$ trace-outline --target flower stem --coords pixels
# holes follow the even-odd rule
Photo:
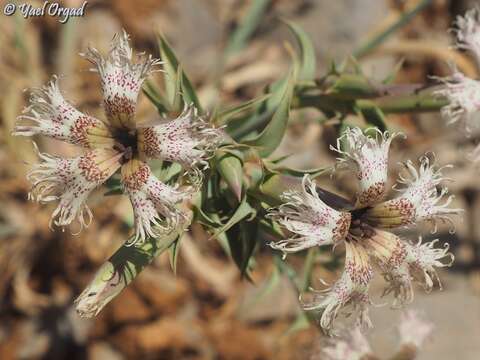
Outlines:
[[[432,95],[428,94],[406,95],[381,97],[373,99],[346,100],[327,95],[307,95],[298,97],[293,105],[298,108],[313,107],[323,111],[332,111],[344,113],[354,113],[356,109],[362,111],[377,108],[386,114],[392,113],[427,112],[435,112],[439,110],[448,103],[446,99],[441,99]]]

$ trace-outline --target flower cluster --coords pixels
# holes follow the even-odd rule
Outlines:
[[[151,122],[139,121],[135,116],[137,99],[143,82],[152,71],[156,71],[161,62],[157,59],[140,55],[134,56],[127,33],[114,36],[108,56],[104,57],[95,48],[89,48],[83,56],[95,65],[94,71],[99,72],[103,94],[103,103],[106,120],[100,120],[79,111],[63,97],[56,77],[46,86],[31,91],[30,105],[19,118],[13,134],[25,136],[42,135],[83,147],[85,151],[83,155],[73,158],[62,158],[38,152],[41,161],[27,174],[33,186],[28,198],[43,202],[59,201],[52,215],[52,223],[62,227],[71,224],[75,219],[79,221],[80,229],[90,223],[92,214],[86,203],[88,195],[120,169],[121,181],[125,193],[130,199],[133,207],[135,228],[134,241],[144,240],[174,226],[183,215],[176,205],[191,194],[192,186],[167,185],[156,177],[147,163],[148,159],[156,158],[181,164],[186,174],[199,176],[201,169],[208,166],[207,160],[221,140],[221,133],[202,118],[195,107],[189,104],[177,118]]]
[[[289,231],[291,237],[269,245],[287,254],[315,246],[345,244],[345,264],[342,276],[329,288],[315,292],[312,300],[303,304],[305,309],[321,312],[320,324],[326,331],[330,330],[339,310],[349,305],[358,312],[360,324],[369,325],[368,309],[370,302],[369,287],[375,265],[388,283],[384,293],[393,293],[395,307],[413,301],[412,285],[414,280],[420,282],[426,290],[431,290],[438,277],[434,268],[448,266],[453,262],[453,255],[448,252],[448,244],[441,248],[435,248],[436,241],[414,244],[401,238],[388,230],[412,225],[426,220],[436,226],[437,221],[449,222],[452,215],[458,214],[462,210],[448,208],[453,196],[447,196],[447,188],[437,189],[442,179],[442,168],[437,169],[427,156],[421,157],[419,171],[410,160],[404,164],[408,174],[400,177],[399,195],[391,200],[383,200],[387,190],[387,162],[390,143],[394,136],[385,132],[372,137],[366,135],[358,128],[348,129],[340,140],[344,140],[345,149],[341,150],[340,145],[333,149],[345,156],[339,163],[349,163],[359,182],[359,190],[353,209],[335,209],[322,200],[313,182],[307,175],[303,178],[302,189],[286,192],[283,196],[284,204],[270,210],[270,217]]]
[[[468,77],[455,67],[453,67],[452,74],[448,77],[439,79],[444,85],[434,93],[448,100],[448,104],[441,109],[442,116],[450,123],[458,123],[464,128],[467,134],[480,130],[480,81]],[[452,30],[456,37],[455,47],[469,51],[476,59],[480,67],[480,8],[475,8],[470,10],[463,16],[458,16],[455,22],[456,28]],[[473,160],[477,161],[480,160],[480,147],[477,148],[472,155]]]

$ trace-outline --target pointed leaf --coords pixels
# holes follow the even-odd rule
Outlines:
[[[399,72],[402,68],[405,62],[405,58],[401,58],[396,64],[391,72],[382,82],[384,84],[392,84],[397,76]]]
[[[263,128],[268,122],[279,105],[282,99],[283,93],[288,84],[289,76],[286,76],[276,81],[267,87],[266,92],[270,97],[265,101],[258,104],[256,109],[253,114],[247,114],[246,116],[234,119],[227,126],[226,130],[233,138],[238,139],[244,137],[248,134],[250,134],[257,129]]]
[[[165,72],[165,77],[164,75],[166,93],[170,104],[173,104],[176,94],[177,82],[179,82],[182,95],[186,103],[193,103],[201,113],[202,110],[196,94],[190,81],[184,71],[182,69],[178,75],[179,62],[175,54],[166,40],[162,35],[158,35],[158,44],[161,58],[164,63],[163,65]]]
[[[298,76],[298,80],[303,81],[313,80],[315,78],[316,66],[316,59],[315,50],[311,39],[307,33],[300,27],[294,23],[289,21],[284,21],[294,36],[296,40],[300,50],[300,67]]]
[[[180,64],[177,68],[176,74],[176,78],[174,92],[174,96],[172,104],[172,110],[175,112],[180,113],[184,107],[184,104],[182,92],[182,87],[181,83],[182,75],[182,69]]]
[[[153,83],[152,81],[146,80],[142,88],[143,92],[149,99],[157,108],[157,109],[160,114],[164,114],[168,113],[170,109],[169,110],[168,106]]]
[[[241,160],[238,157],[226,152],[219,150],[216,155],[216,167],[223,180],[226,182],[229,188],[236,197],[239,203],[242,197],[243,177],[243,168]]]
[[[238,105],[229,108],[218,112],[213,118],[214,123],[218,126],[226,125],[230,120],[233,120],[235,116],[241,113],[254,108],[254,107],[263,102],[270,97],[270,94],[266,94]]]
[[[168,250],[169,252],[169,260],[171,268],[175,275],[177,273],[176,268],[177,270],[177,261],[180,247],[180,243],[181,237],[179,237],[171,244]]]
[[[258,148],[259,155],[262,157],[266,157],[272,153],[278,146],[282,140],[286,130],[289,116],[291,102],[293,94],[294,82],[295,82],[293,73],[292,71],[285,84],[285,87],[280,89],[281,93],[281,100],[272,118],[263,131],[256,137],[245,142],[245,144]]]
[[[265,166],[269,171],[277,173],[281,173],[287,175],[299,177],[303,177],[303,175],[308,174],[314,178],[331,169],[331,167],[321,167],[313,169],[307,169],[303,170],[301,169],[297,169],[286,166],[273,162],[268,161],[264,161]]]
[[[385,116],[382,110],[378,107],[371,107],[373,108],[368,108],[362,109],[361,113],[364,117],[367,123],[373,125],[383,132],[387,130],[387,126],[385,122]]]
[[[199,113],[203,112],[201,105],[195,90],[187,76],[185,72],[183,71],[180,73],[182,74],[181,79],[181,86],[183,98],[185,103],[188,104],[194,104],[197,109],[198,109]]]
[[[228,44],[225,50],[225,56],[228,56],[239,51],[243,48],[250,37],[254,32],[260,24],[264,14],[268,6],[272,0],[254,0],[251,4],[241,22],[232,34],[229,39]]]
[[[250,261],[256,245],[257,240],[258,222],[253,221],[248,223],[242,222],[237,224],[231,228],[228,232],[229,237],[228,238],[232,256],[241,273],[242,276],[249,278]]]
[[[242,201],[238,207],[230,218],[227,223],[226,223],[219,229],[214,233],[211,238],[215,238],[226,231],[239,222],[247,217],[251,217],[256,214],[256,210],[251,207],[248,203],[245,196]]]

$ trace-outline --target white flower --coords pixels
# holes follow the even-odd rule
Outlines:
[[[133,51],[129,44],[129,36],[124,30],[121,35],[116,35],[112,41],[110,50],[108,56],[104,57],[94,48],[89,48],[87,52],[81,55],[91,62],[96,66],[95,70],[100,74],[103,93],[105,111],[111,125],[116,128],[129,129],[135,129],[135,114],[137,98],[144,80],[151,72],[155,70],[155,66],[161,64],[160,60],[152,58],[152,56],[145,57],[141,55],[137,56],[137,61],[133,61]]]
[[[200,168],[208,166],[207,159],[220,142],[221,133],[200,117],[193,106],[187,106],[185,112],[168,123],[156,126],[137,126],[135,117],[136,101],[144,80],[160,61],[149,56],[133,61],[133,52],[128,42],[128,35],[124,32],[119,36],[114,36],[108,57],[103,57],[92,47],[84,56],[96,65],[101,78],[106,119],[102,121],[81,113],[62,97],[56,77],[46,86],[32,91],[31,104],[20,117],[14,131],[15,135],[31,136],[39,134],[83,146],[89,150],[83,155],[73,159],[64,159],[44,154],[38,154],[43,161],[27,175],[33,184],[30,199],[47,202],[59,199],[59,204],[52,216],[52,222],[59,226],[65,226],[78,219],[82,227],[88,225],[93,215],[84,203],[92,190],[103,183],[121,167],[124,192],[129,196],[133,206],[135,227],[134,242],[168,230],[175,226],[182,214],[174,205],[190,195],[191,191],[164,184],[154,176],[144,160],[150,155],[181,164],[184,168],[193,169],[197,186],[202,179]]]
[[[406,262],[408,263],[411,274],[423,285],[426,291],[431,291],[435,280],[436,280],[441,290],[442,286],[435,268],[439,268],[448,267],[452,265],[454,261],[454,255],[449,252],[449,244],[445,242],[443,248],[436,248],[434,247],[438,240],[438,239],[422,244],[422,240],[421,237],[416,245],[407,244],[407,251]]]
[[[387,178],[388,162],[388,155],[391,142],[398,134],[381,133],[377,128],[375,138],[363,134],[361,128],[349,128],[337,141],[337,148],[331,146],[331,149],[345,156],[338,159],[341,165],[353,166],[356,172],[356,176],[359,181],[359,191],[357,201],[360,207],[368,206],[381,200],[385,194]],[[343,141],[346,150],[341,150]]]
[[[178,190],[161,182],[152,174],[149,165],[134,158],[122,167],[122,184],[126,193],[130,198],[133,208],[135,220],[135,236],[133,242],[134,243],[140,239],[144,240],[147,236],[154,237],[158,236],[160,232],[166,231],[170,228],[175,227],[182,215],[175,205],[189,195],[189,193]],[[166,222],[166,227],[161,224]]]
[[[44,135],[73,144],[79,145],[89,148],[107,146],[112,147],[115,141],[107,124],[91,116],[82,113],[65,100],[60,91],[57,77],[54,77],[45,87],[31,90],[30,106],[25,109],[23,115],[19,116],[13,134],[23,136]]]
[[[344,333],[342,337],[331,339],[328,346],[324,347],[322,352],[324,356],[322,359],[329,360],[359,360],[366,359],[372,354],[372,350],[368,341],[364,335],[363,335],[360,327],[356,326],[351,330]]]
[[[180,115],[175,119],[166,121],[160,124],[153,126],[142,126],[139,130],[138,138],[139,146],[139,150],[144,153],[147,157],[156,158],[179,163],[186,169],[190,169],[194,167],[208,167],[207,159],[218,145],[222,138],[221,134],[218,129],[212,128],[202,117],[198,115],[198,110],[192,105],[188,105]]]
[[[458,70],[454,68],[453,73],[450,77],[438,79],[443,83],[443,87],[433,93],[436,95],[444,97],[450,102],[441,109],[442,117],[446,119],[449,123],[457,123],[461,125],[468,134],[480,128],[480,82],[467,77]]]
[[[304,310],[310,310],[321,311],[320,325],[327,333],[331,328],[339,310],[350,304],[354,309],[359,311],[358,321],[360,325],[371,327],[371,322],[368,315],[368,306],[371,303],[368,294],[369,283],[373,276],[373,272],[368,259],[368,255],[365,249],[354,241],[345,241],[346,251],[345,269],[339,280],[330,288],[324,290],[316,291],[314,299],[310,302],[304,302],[303,305]]]
[[[350,225],[351,215],[347,212],[341,212],[334,209],[325,204],[319,197],[316,191],[314,184],[307,174],[302,179],[302,191],[290,191],[283,194],[284,203],[276,209],[269,209],[269,216],[295,235],[294,236],[275,243],[269,243],[272,248],[288,253],[296,252],[311,247],[331,244],[335,244],[344,239],[348,231]]]
[[[461,49],[470,50],[476,58],[480,65],[480,8],[477,7],[466,12],[465,16],[457,16],[455,23],[458,29],[453,29],[453,32],[456,34],[457,40],[456,46]]]
[[[410,160],[405,163],[408,176],[400,176],[399,182],[405,185],[399,197],[380,203],[376,203],[382,198],[386,183],[388,150],[391,140],[395,135],[389,137],[386,133],[377,133],[382,139],[373,139],[364,135],[359,128],[348,130],[343,138],[348,149],[341,152],[339,140],[336,151],[346,155],[340,162],[354,164],[359,178],[362,189],[366,190],[374,184],[382,183],[382,192],[364,191],[365,197],[359,196],[355,207],[340,199],[336,203],[349,210],[344,211],[332,209],[321,200],[314,183],[306,175],[302,180],[302,191],[287,191],[283,196],[284,203],[274,210],[270,209],[269,217],[287,229],[293,236],[269,245],[286,253],[299,251],[314,246],[344,243],[346,248],[344,271],[339,279],[329,288],[316,292],[312,300],[303,303],[304,310],[320,311],[320,326],[329,332],[339,312],[351,304],[359,313],[356,321],[369,326],[368,309],[370,302],[368,292],[369,284],[373,274],[372,264],[377,265],[387,283],[383,296],[393,292],[393,307],[399,307],[414,301],[413,281],[417,280],[429,291],[433,286],[433,279],[438,279],[435,268],[452,265],[453,257],[448,251],[448,245],[443,249],[434,249],[435,242],[414,245],[402,240],[397,235],[380,229],[411,225],[421,221],[432,222],[436,227],[436,220],[451,222],[450,216],[460,213],[462,209],[448,209],[453,197],[446,197],[447,189],[436,190],[443,180],[442,169],[436,169],[426,156],[421,158],[418,171]],[[331,196],[333,204],[336,196]]]
[[[85,202],[90,193],[97,187],[106,181],[120,166],[120,161],[123,154],[111,149],[97,149],[88,151],[80,157],[65,159],[38,152],[41,162],[35,165],[27,175],[32,184],[32,189],[28,197],[41,202],[48,202],[59,200],[59,204],[52,214],[52,222],[59,226],[65,226],[71,223],[74,219],[78,219],[81,227],[86,226],[90,223],[92,216],[91,212]]]
[[[445,197],[449,190],[445,187],[438,191],[437,187],[444,179],[442,174],[442,170],[451,166],[445,166],[437,170],[426,155],[420,159],[420,167],[418,172],[411,161],[404,162],[404,165],[408,173],[409,177],[407,178],[400,175],[399,183],[406,185],[400,196],[396,198],[377,205],[366,211],[366,218],[369,222],[381,227],[387,228],[391,228],[413,224],[417,222],[426,221],[433,223],[436,231],[437,220],[452,223],[451,216],[461,213],[462,209],[452,209],[448,207],[453,199],[452,195],[447,197],[445,203],[440,203]]]
[[[398,327],[398,331],[400,336],[400,341],[401,345],[408,346],[414,346],[417,350],[421,348],[424,343],[431,335],[433,331],[434,327],[432,323],[422,318],[418,312],[413,310],[411,310],[403,313],[401,317],[400,323]]]

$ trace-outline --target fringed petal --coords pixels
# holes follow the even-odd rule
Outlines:
[[[368,255],[365,249],[360,245],[354,242],[346,241],[346,256],[345,269],[340,279],[330,288],[315,292],[313,300],[309,302],[303,302],[303,309],[309,311],[318,311],[322,312],[320,319],[320,325],[327,333],[332,329],[333,323],[340,310],[349,305],[353,306],[353,311],[357,313],[357,323],[365,327],[371,327],[371,322],[368,315],[368,307],[371,303],[368,294],[369,283],[374,275],[368,259]]]
[[[184,111],[176,119],[164,122],[158,125],[139,128],[138,143],[138,147],[140,152],[151,158],[156,158],[179,163],[187,170],[204,169],[208,168],[208,159],[211,157],[223,138],[221,131],[212,127],[208,122],[198,115],[198,111],[193,104],[185,107]]]
[[[179,202],[191,194],[187,191],[181,191],[173,187],[164,184],[153,175],[149,166],[145,163],[136,159],[132,159],[122,166],[122,182],[125,192],[129,197],[131,201],[134,213],[135,233],[133,244],[137,241],[143,241],[148,237],[156,237],[161,234],[169,231],[176,226],[183,214],[174,206]]]
[[[452,216],[460,214],[463,210],[449,207],[454,195],[446,196],[449,190],[445,187],[438,191],[437,186],[445,179],[442,174],[442,170],[450,166],[447,166],[437,169],[427,156],[423,156],[420,160],[420,167],[418,171],[410,160],[403,164],[408,172],[408,178],[400,176],[399,182],[406,185],[400,196],[396,198],[377,205],[366,211],[365,216],[366,221],[373,225],[385,228],[393,228],[401,226],[411,225],[418,222],[425,221],[432,223],[436,232],[437,221],[450,223],[453,228]],[[447,201],[440,203],[445,197]]]
[[[325,204],[318,196],[315,185],[307,174],[305,175],[302,182],[302,191],[290,191],[283,194],[282,199],[286,202],[277,208],[269,209],[268,216],[294,234],[293,237],[274,243],[269,243],[272,248],[288,253],[296,252],[311,247],[338,243],[345,238],[350,226],[351,217],[350,213],[338,211]]]
[[[339,166],[343,165],[354,169],[359,183],[359,191],[357,201],[359,207],[363,207],[371,205],[378,202],[384,197],[386,188],[388,164],[388,155],[391,142],[398,134],[383,133],[375,128],[376,134],[375,138],[363,134],[361,128],[349,128],[337,141],[337,148],[331,146],[331,150],[335,151],[344,156],[342,158],[338,158]],[[346,149],[342,151],[342,143]]]
[[[65,159],[38,152],[37,148],[38,155],[43,162],[34,165],[33,169],[28,173],[27,178],[32,182],[32,189],[29,195],[30,199],[41,202],[49,202],[59,200],[59,204],[52,214],[52,222],[58,226],[66,226],[76,219],[80,222],[80,231],[84,226],[88,226],[92,218],[92,214],[86,203],[87,198],[94,189],[103,183],[119,168],[122,154],[110,149],[97,149],[88,151],[84,155],[74,158]]]
[[[467,77],[457,69],[453,67],[451,76],[444,78],[437,78],[443,85],[439,90],[434,91],[434,95],[446,98],[450,102],[441,109],[441,116],[450,124],[458,124],[468,134],[480,129],[480,82],[476,80]]]
[[[108,56],[104,57],[94,48],[89,48],[85,54],[80,54],[96,66],[95,70],[100,74],[104,98],[104,103],[106,115],[111,125],[116,128],[129,129],[135,129],[135,114],[137,98],[143,82],[161,61],[148,56],[138,55],[136,60],[133,60],[133,51],[129,43],[129,35],[124,31],[120,34],[116,34],[113,38]]]
[[[439,241],[438,239],[422,244],[422,240],[421,237],[416,245],[406,244],[407,253],[406,262],[408,263],[411,273],[418,282],[423,285],[424,289],[428,292],[432,290],[435,280],[438,284],[440,289],[443,289],[438,275],[435,268],[439,268],[448,267],[452,265],[454,261],[454,255],[449,250],[450,245],[446,242],[442,248],[434,248],[435,244]]]
[[[480,66],[480,8],[476,7],[466,12],[464,16],[457,16],[455,22],[456,28],[451,30],[455,33],[457,38],[456,47],[460,49],[470,50],[475,57]]]
[[[60,91],[57,77],[55,77],[45,86],[31,90],[30,105],[24,110],[23,115],[19,116],[13,134],[23,136],[44,135],[73,144],[79,145],[89,148],[109,147],[113,146],[114,141],[111,133],[107,126],[101,121],[91,116],[82,113],[64,99]]]

